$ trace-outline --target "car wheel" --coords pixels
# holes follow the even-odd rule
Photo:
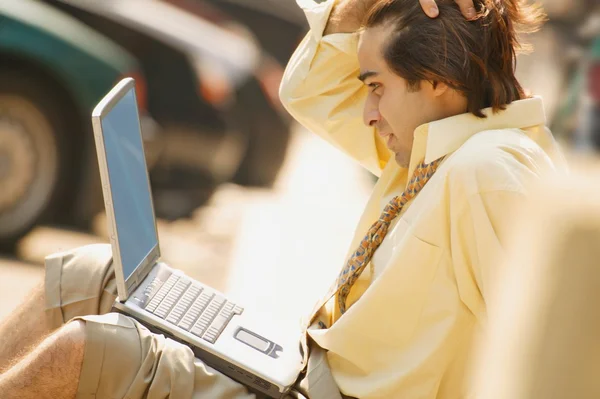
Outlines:
[[[12,250],[16,242],[38,223],[49,220],[57,212],[62,195],[61,188],[67,188],[69,171],[68,146],[66,139],[66,123],[57,98],[53,98],[53,91],[41,82],[37,82],[30,77],[16,71],[4,71],[0,72],[0,188],[0,250]]]

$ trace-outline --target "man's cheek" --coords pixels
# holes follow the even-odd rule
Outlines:
[[[383,99],[382,99],[379,104],[379,111],[382,117],[387,124],[391,126],[391,124],[394,118],[393,112],[389,108]]]

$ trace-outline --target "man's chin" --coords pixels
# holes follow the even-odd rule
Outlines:
[[[399,153],[395,153],[395,160],[397,164],[401,167],[406,168],[408,168],[410,163],[410,156],[406,156],[405,154]]]

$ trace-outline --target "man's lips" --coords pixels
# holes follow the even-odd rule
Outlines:
[[[377,134],[383,139],[387,146],[387,147],[391,149],[392,143],[393,139],[394,141],[394,136],[392,132],[377,129]]]
[[[390,135],[387,136],[386,140],[388,148],[392,149],[391,148],[393,139],[394,141],[394,136],[390,134]]]
[[[390,147],[391,143],[391,142],[393,139],[393,134],[391,133],[385,133],[379,132],[380,137],[385,141],[388,147]]]

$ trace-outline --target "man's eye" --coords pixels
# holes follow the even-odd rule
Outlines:
[[[380,86],[380,84],[376,83],[372,83],[368,84],[368,86],[369,87],[371,92],[373,92],[379,88]]]

